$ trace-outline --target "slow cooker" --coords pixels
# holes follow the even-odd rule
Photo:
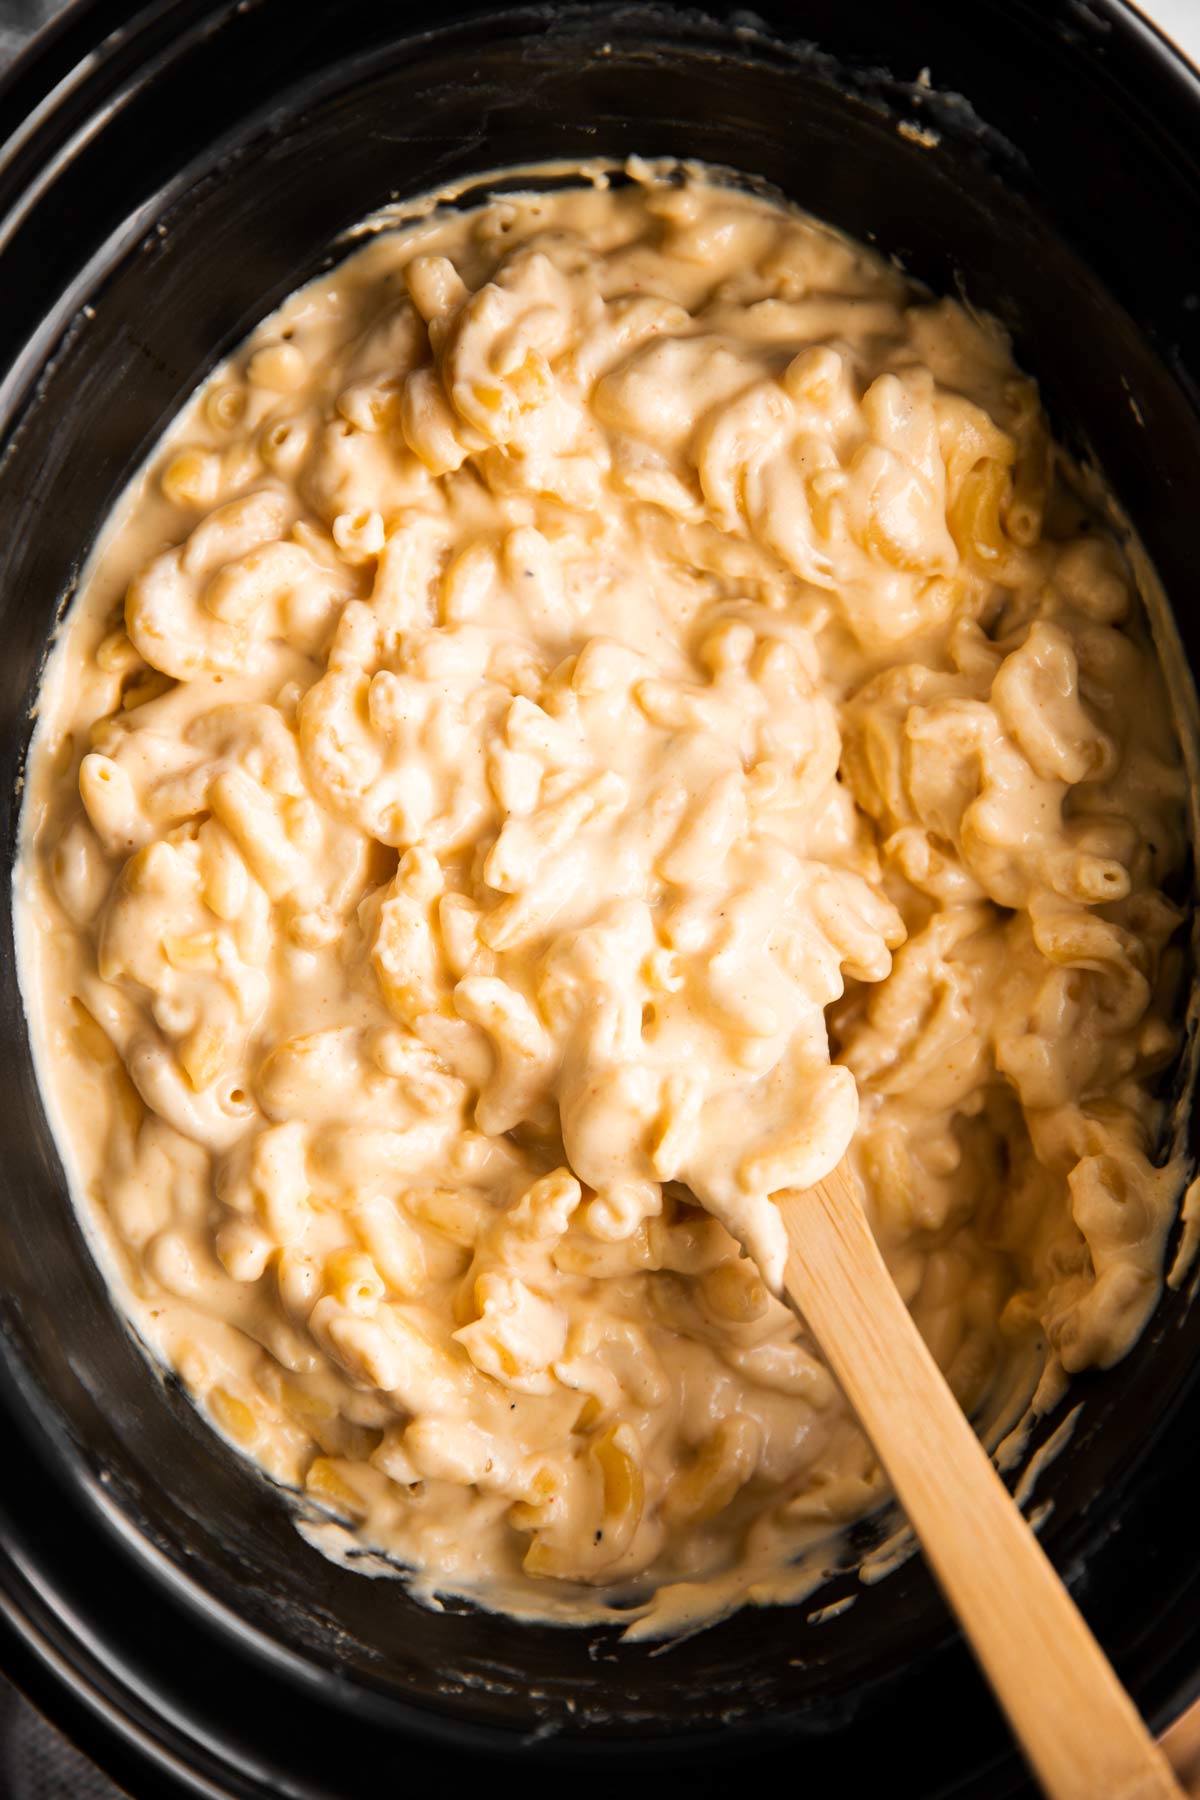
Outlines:
[[[1120,0],[757,0],[756,11],[725,3],[483,6],[418,0],[78,0],[0,91],[0,819],[11,863],[31,707],[47,643],[109,507],[186,394],[284,294],[343,255],[357,221],[390,203],[520,163],[632,154],[696,157],[764,177],[801,205],[896,257],[914,277],[998,314],[1042,389],[1058,434],[1101,466],[1172,596],[1184,656],[1200,664],[1200,79]],[[638,1776],[689,1794],[786,1778],[855,1794],[1004,1796],[1028,1790],[1020,1761],[919,1556],[867,1587],[854,1564],[895,1520],[856,1529],[844,1571],[803,1608],[744,1611],[678,1645],[625,1646],[616,1631],[531,1627],[451,1603],[441,1612],[320,1557],[294,1531],[287,1499],[216,1439],[172,1380],[152,1369],[116,1314],[75,1219],[35,1083],[15,975],[7,881],[0,902],[0,1010],[7,1089],[0,1133],[0,1664],[134,1795],[288,1796],[340,1800],[402,1784],[487,1778],[598,1791]],[[1194,1272],[1166,1293],[1136,1350],[1112,1371],[1079,1379],[1033,1438],[1031,1453],[1081,1404],[1073,1441],[1037,1482],[1044,1541],[1145,1715],[1160,1730],[1200,1690],[1200,1461],[1200,1316]],[[821,1623],[808,1613],[852,1594],[854,1605]]]

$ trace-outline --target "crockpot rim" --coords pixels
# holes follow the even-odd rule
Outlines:
[[[151,74],[157,62],[177,59],[187,46],[221,30],[231,16],[254,13],[270,0],[68,0],[0,75],[0,255],[18,223],[30,191],[21,184],[28,173],[39,188],[47,170],[56,171],[63,157],[85,146],[92,131],[70,125],[75,111],[94,91],[106,95],[100,122],[105,124],[127,96],[121,73]],[[1122,90],[1137,102],[1143,127],[1170,134],[1173,150],[1188,157],[1193,188],[1200,192],[1200,69],[1133,0],[980,0],[993,11],[1001,4],[1056,25],[1064,41],[1101,47],[1107,59],[1115,48],[1122,60]],[[766,56],[801,62],[818,46],[798,35],[786,39],[750,10],[733,21],[682,0],[527,0],[451,0],[444,17],[432,22],[424,16],[409,29],[401,13],[395,34],[415,46],[446,29],[485,17],[538,19],[559,29],[608,13],[617,22],[634,17],[667,24],[674,17],[710,31],[734,28],[740,42]],[[53,357],[63,332],[7,335],[0,315],[0,471],[12,431],[35,392],[38,371]],[[911,105],[920,80],[902,80],[866,60],[838,59],[838,71],[849,94],[882,93],[919,123],[928,117]],[[1173,353],[1173,346],[1150,332],[1148,339],[1200,415],[1200,369],[1193,375]],[[133,234],[147,226],[167,194],[158,186],[143,208]],[[1023,185],[1019,154],[1008,169],[1015,188]],[[98,247],[98,257],[112,256],[112,241]],[[75,284],[82,297],[90,265]],[[992,150],[1010,148],[993,132]]]
[[[120,56],[134,57],[137,45],[165,25],[171,13],[186,9],[195,25],[247,8],[246,0],[221,0],[219,8],[198,0],[149,0],[146,5],[130,7],[121,0],[74,0],[68,10],[42,31],[0,83],[0,128],[14,91],[19,94],[30,80],[41,74],[41,94],[29,116],[33,127],[26,141],[37,144],[40,132],[53,130],[54,114],[39,119],[38,113],[60,94],[83,95]],[[1156,25],[1147,19],[1127,0],[1090,0],[1090,12],[1103,14],[1111,29],[1130,31],[1160,66],[1183,78],[1179,94],[1190,94],[1193,107],[1200,105],[1200,75]],[[37,1694],[60,1696],[60,1685],[48,1673],[56,1655],[48,1639],[39,1648],[30,1641],[39,1634],[33,1620],[27,1633],[12,1616],[11,1597],[0,1582],[0,1631],[17,1648],[12,1663],[24,1667],[23,1683]],[[86,1705],[69,1696],[92,1719],[98,1714],[124,1739],[137,1735],[138,1726],[93,1687]],[[98,46],[73,57],[71,45],[82,44],[94,21],[117,13],[124,16]],[[193,1792],[220,1794],[229,1790],[197,1784],[195,1775],[178,1762],[172,1772],[193,1784]],[[489,10],[498,14],[527,14],[543,9],[518,5],[473,9],[474,14]],[[572,7],[562,10],[593,16],[604,11],[623,12],[631,9],[613,5]],[[170,1748],[157,1737],[150,1738],[150,1753],[158,1761],[170,1763]],[[491,1733],[488,1725],[450,1726],[460,1736],[465,1728],[482,1744]],[[416,1719],[424,1735],[438,1737],[429,1722],[446,1723],[423,1710]],[[4,178],[9,147],[0,141],[0,201],[4,195]],[[408,33],[401,24],[400,33],[414,43],[437,26],[420,26]],[[16,396],[14,411],[18,422],[30,395],[24,390]],[[72,1733],[85,1739],[89,1731],[80,1714]],[[0,1378],[7,1385],[12,1372],[0,1357]],[[8,1547],[0,1544],[0,1554],[10,1563]],[[639,1752],[648,1754],[649,1746],[638,1745]],[[61,66],[56,79],[50,78],[56,66]],[[194,1753],[194,1739],[185,1740]],[[115,1766],[111,1751],[105,1760]],[[325,1671],[313,1671],[325,1680]],[[39,1677],[47,1671],[45,1684]]]

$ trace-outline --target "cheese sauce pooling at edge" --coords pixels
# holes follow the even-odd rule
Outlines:
[[[810,220],[740,192],[635,166],[636,182],[516,197],[379,236],[268,319],[190,404],[121,506],[50,660],[30,767],[19,883],[26,992],[61,1143],[124,1309],[227,1436],[331,1519],[417,1571],[418,1583],[534,1615],[595,1619],[616,1596],[643,1632],[803,1588],[797,1553],[880,1501],[884,1481],[810,1339],[776,1295],[785,1239],[770,1193],[811,1184],[851,1147],[886,1260],[962,1404],[998,1429],[1026,1404],[1038,1372],[1109,1365],[1130,1347],[1155,1302],[1180,1171],[1152,1166],[1162,1118],[1149,1084],[1172,1059],[1175,908],[1160,888],[1183,858],[1182,775],[1163,685],[1121,553],[1069,491],[1037,401],[1001,335]]]

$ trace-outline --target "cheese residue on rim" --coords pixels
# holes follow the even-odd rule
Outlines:
[[[31,759],[17,884],[25,991],[59,1143],[127,1314],[230,1440],[423,1585],[530,1615],[635,1620],[642,1632],[802,1591],[798,1555],[880,1501],[886,1483],[812,1342],[777,1295],[786,1241],[771,1194],[814,1182],[851,1151],[889,1267],[962,1404],[997,1431],[1021,1409],[1045,1360],[1069,1372],[1120,1358],[1154,1307],[1181,1170],[1153,1164],[1163,1116],[1151,1084],[1175,1056],[1176,909],[1161,887],[1184,858],[1183,775],[1160,674],[1120,551],[1079,500],[1003,335],[800,214],[689,172],[631,164],[632,181],[517,195],[381,235],[271,316],[195,397],[125,496],[50,659]]]

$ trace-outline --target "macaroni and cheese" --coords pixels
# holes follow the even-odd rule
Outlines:
[[[29,774],[20,892],[26,993],[63,1151],[129,1317],[227,1436],[281,1483],[433,1588],[544,1616],[663,1621],[799,1591],[798,1552],[880,1502],[886,1484],[812,1341],[778,1295],[786,1240],[771,1195],[811,1184],[850,1151],[889,1267],[963,1406],[998,1431],[1025,1406],[1037,1374],[1110,1364],[1131,1346],[1155,1302],[1181,1171],[1155,1165],[1162,1116],[1153,1081],[1175,1056],[1176,906],[1162,891],[1183,858],[1183,773],[1160,674],[1122,553],[1085,504],[1000,331],[805,217],[697,172],[631,164],[629,174],[427,215],[376,237],[270,317],[195,397],[127,494],[50,658]]]

